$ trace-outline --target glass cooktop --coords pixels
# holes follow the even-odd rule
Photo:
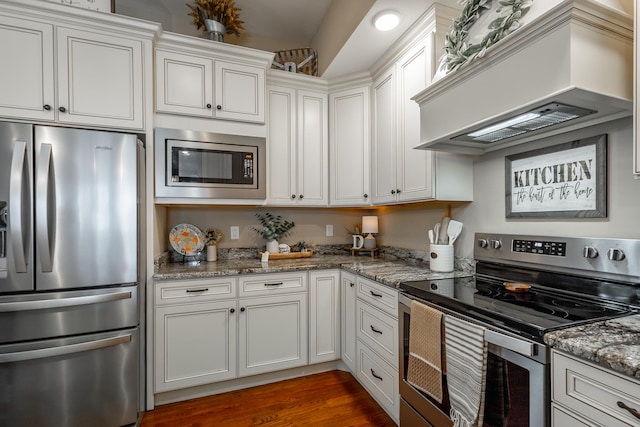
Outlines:
[[[524,333],[535,339],[540,341],[545,333],[551,330],[574,325],[585,322],[625,315],[633,312],[631,308],[617,303],[559,292],[558,290],[532,284],[528,291],[513,292],[506,289],[504,280],[474,276],[451,279],[425,280],[404,282],[400,286],[401,290],[413,297],[437,304],[439,307],[464,314],[490,324],[507,329],[520,334]]]

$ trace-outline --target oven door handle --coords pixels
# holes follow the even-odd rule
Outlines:
[[[485,341],[500,347],[528,356],[535,356],[535,346],[533,343],[498,333],[489,329],[485,329]]]

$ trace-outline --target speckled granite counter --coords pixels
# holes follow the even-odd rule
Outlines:
[[[627,375],[640,379],[640,314],[610,320],[598,322],[547,333],[544,337],[545,342],[553,348],[558,349]]]
[[[430,271],[428,263],[418,261],[406,261],[382,257],[373,258],[366,256],[334,255],[315,255],[309,258],[274,260],[264,264],[257,259],[244,259],[222,260],[214,262],[202,262],[198,265],[193,265],[177,263],[167,263],[159,265],[154,275],[155,280],[171,280],[204,278],[243,274],[264,273],[271,273],[318,269],[341,268],[392,287],[398,287],[401,281],[458,277],[467,276],[473,274],[473,265],[461,262],[456,271],[449,273],[439,273]]]

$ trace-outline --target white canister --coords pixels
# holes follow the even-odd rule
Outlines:
[[[430,269],[435,272],[449,272],[453,271],[454,267],[454,250],[453,245],[441,245],[431,244],[430,247],[429,259],[430,265]]]

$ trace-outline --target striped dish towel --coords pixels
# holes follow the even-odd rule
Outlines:
[[[469,427],[482,426],[483,422],[487,361],[487,345],[484,339],[485,328],[445,314],[445,344],[447,379],[451,408],[450,416],[454,427]]]

